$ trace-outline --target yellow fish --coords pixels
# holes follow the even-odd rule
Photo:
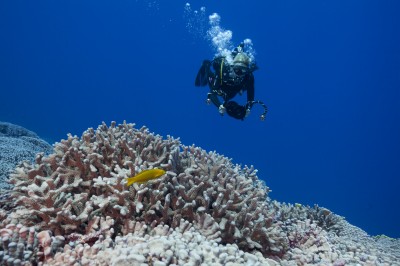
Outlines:
[[[133,184],[133,183],[137,183],[141,184],[146,182],[160,177],[166,173],[167,172],[161,169],[152,169],[148,170],[145,170],[141,172],[135,176],[127,178],[126,177],[127,183],[126,185],[129,186]]]

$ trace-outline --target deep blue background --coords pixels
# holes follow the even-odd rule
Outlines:
[[[203,59],[211,59],[215,52],[208,41],[187,26],[188,18],[184,13],[185,1],[104,1],[34,1],[2,0],[0,4],[0,120],[18,124],[34,131],[49,141],[58,141],[70,133],[79,135],[89,127],[97,127],[102,121],[133,122],[140,126],[145,125],[158,134],[179,137],[185,145],[195,144],[207,150],[214,150],[231,158],[237,163],[253,165],[259,170],[259,175],[273,191],[269,196],[280,201],[324,206],[345,217],[352,223],[372,234],[386,234],[393,237],[400,237],[400,180],[400,32],[399,1],[338,0],[334,1],[314,0],[307,1],[211,0],[190,2],[193,10],[205,5],[207,16],[216,11],[221,17],[221,26],[233,31],[233,41],[237,44],[245,38],[252,39],[260,69],[255,72],[256,84],[256,98],[266,102],[270,110],[265,122],[259,121],[260,107],[255,107],[246,121],[237,121],[229,117],[220,117],[216,109],[205,104],[207,89],[194,87],[194,78]]]

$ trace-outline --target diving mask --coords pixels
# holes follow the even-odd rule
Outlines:
[[[248,69],[247,67],[239,66],[233,66],[233,70],[235,74],[236,75],[240,77],[241,77],[247,74],[248,73]]]

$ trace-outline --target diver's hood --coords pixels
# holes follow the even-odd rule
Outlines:
[[[245,53],[241,52],[234,57],[233,62],[232,61],[233,66],[238,67],[248,68],[249,67],[250,59]]]

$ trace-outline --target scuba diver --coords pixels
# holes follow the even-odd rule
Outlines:
[[[260,101],[254,101],[254,79],[253,72],[258,68],[254,62],[251,62],[250,57],[243,51],[244,43],[242,43],[233,50],[229,56],[217,56],[212,61],[204,60],[202,65],[199,70],[195,82],[195,86],[209,86],[210,90],[207,97],[207,104],[213,103],[218,109],[220,114],[224,115],[225,111],[231,117],[242,120],[249,115],[251,109],[255,103],[261,104],[264,108],[264,113],[260,116],[261,120],[264,120],[268,108]],[[247,94],[247,103],[244,105],[240,105],[236,102],[230,99],[234,98],[239,92],[240,96],[245,90]],[[211,64],[214,70],[215,72],[211,71]],[[224,101],[221,103],[220,98]]]

